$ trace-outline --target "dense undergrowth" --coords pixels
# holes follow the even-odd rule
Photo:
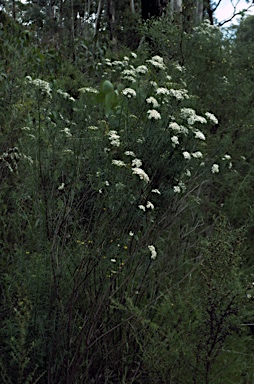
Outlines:
[[[33,383],[173,383],[252,383],[254,373],[252,337],[246,324],[252,323],[251,303],[253,286],[252,261],[252,152],[249,129],[252,125],[252,107],[244,97],[236,98],[237,76],[241,64],[234,41],[226,40],[218,29],[205,23],[191,35],[184,34],[158,21],[149,30],[149,44],[144,43],[136,53],[124,47],[118,52],[108,51],[91,63],[91,52],[78,56],[78,42],[74,62],[63,52],[35,42],[32,32],[2,19],[0,40],[3,57],[0,70],[1,92],[0,108],[1,242],[1,348],[0,367],[1,383]],[[241,92],[247,96],[250,78],[242,81]]]

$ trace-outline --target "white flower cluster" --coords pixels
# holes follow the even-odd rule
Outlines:
[[[152,120],[151,119],[157,120],[161,119],[161,115],[157,110],[153,109],[152,110],[148,110],[147,112],[148,116],[148,119]]]
[[[206,112],[205,114],[208,119],[215,124],[218,124],[218,119],[214,116],[215,115],[209,112]]]
[[[64,132],[66,137],[68,138],[72,137],[72,135],[69,128],[67,127],[66,127],[60,131],[63,132]]]
[[[218,173],[219,173],[219,165],[215,163],[215,164],[212,165],[211,170],[211,171],[213,174]]]
[[[51,88],[48,82],[45,81],[40,79],[34,79],[34,80],[29,76],[27,76],[26,79],[28,83],[35,85],[35,87],[37,87],[41,93],[49,97],[52,97],[51,94],[52,89]]]
[[[148,68],[144,65],[141,65],[136,68],[136,72],[139,74],[146,74],[148,72]]]
[[[182,133],[186,135],[187,135],[189,131],[188,130],[187,128],[181,125],[180,125],[176,122],[172,122],[170,123],[169,124],[169,128],[173,130],[175,134],[176,133],[180,133],[178,134]]]
[[[139,176],[141,180],[143,180],[147,183],[149,183],[150,180],[149,177],[144,170],[138,167],[134,167],[133,169],[132,167],[132,174],[135,174]]]
[[[158,108],[159,106],[159,104],[157,100],[152,96],[148,98],[147,97],[146,101],[148,104],[152,104],[153,106],[153,108]]]
[[[110,143],[112,146],[119,147],[120,145],[120,136],[116,133],[118,132],[114,130],[110,130],[108,133]]]
[[[169,94],[174,97],[178,100],[190,99],[189,98],[188,91],[185,89],[170,89]]]
[[[128,98],[135,97],[136,97],[136,91],[134,89],[130,88],[125,88],[124,90],[123,88],[122,94],[128,97]]]
[[[98,94],[99,92],[98,90],[92,87],[82,87],[84,88],[80,88],[78,91],[82,93],[91,93]]]
[[[62,96],[63,96],[64,99],[67,99],[71,101],[75,101],[75,99],[68,94],[70,93],[65,92],[60,89],[58,89],[57,92],[59,94]]]
[[[155,245],[149,245],[148,248],[151,253],[151,257],[150,255],[151,260],[155,260],[157,256],[157,252],[154,246]]]
[[[207,122],[207,121],[204,117],[197,115],[195,110],[191,108],[182,108],[180,112],[180,117],[186,120],[187,120],[188,125],[192,125],[198,122],[202,124],[206,124]]]
[[[164,63],[163,58],[157,55],[155,56],[153,56],[152,59],[146,61],[151,64],[156,68],[161,69],[165,69],[166,67]]]
[[[112,160],[112,165],[114,165],[118,167],[126,167],[126,164],[121,160]]]

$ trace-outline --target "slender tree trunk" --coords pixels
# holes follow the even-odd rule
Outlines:
[[[94,35],[96,38],[98,33],[99,27],[99,21],[101,16],[104,0],[99,0],[97,10],[96,18],[95,23]]]
[[[135,9],[134,0],[130,0],[130,5],[131,13],[134,14],[135,14]]]
[[[204,15],[204,7],[203,0],[196,0],[196,23],[198,24],[202,23]]]
[[[182,12],[182,0],[171,0],[170,6],[171,10],[171,13],[174,17],[174,14],[178,14]]]

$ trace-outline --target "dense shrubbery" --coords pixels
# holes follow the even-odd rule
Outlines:
[[[185,59],[178,43],[174,45],[175,53],[147,54],[147,47],[141,47],[142,53],[130,52],[123,57],[107,58],[93,64],[96,73],[90,79],[71,63],[61,63],[59,52],[52,56],[47,49],[30,59],[31,46],[27,44],[19,64],[15,55],[10,72],[6,63],[1,64],[2,97],[0,106],[3,128],[1,132],[1,228],[2,350],[0,363],[2,383],[228,383],[253,383],[253,369],[251,339],[244,324],[251,321],[250,302],[252,296],[251,269],[247,274],[245,256],[249,254],[251,223],[240,210],[247,212],[252,203],[250,196],[242,207],[242,196],[252,190],[247,178],[251,175],[251,165],[241,152],[235,153],[238,141],[230,119],[222,110],[220,99],[226,106],[232,96],[232,84],[224,79],[230,72],[221,54],[234,62],[219,31],[205,23],[193,35],[184,37]],[[163,24],[155,22],[155,30],[150,27],[150,46],[168,47]],[[5,45],[6,53],[11,57],[19,43],[13,41],[10,46]],[[91,65],[76,57],[77,62],[91,74]],[[177,41],[180,35],[174,28],[167,29]],[[52,70],[47,73],[42,69],[46,63]],[[213,85],[218,95],[216,100],[212,97]],[[195,62],[194,52],[200,57],[200,63]],[[32,72],[22,64],[31,63]],[[235,109],[231,104],[226,111]],[[198,49],[205,53],[201,58]]]

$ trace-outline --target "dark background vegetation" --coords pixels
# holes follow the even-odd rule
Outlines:
[[[172,11],[167,1],[85,1],[77,0],[50,2],[41,0],[36,2],[4,1],[0,15],[0,251],[1,282],[0,375],[2,384],[46,383],[50,384],[99,383],[120,384],[166,383],[175,384],[250,384],[254,383],[253,326],[254,322],[253,303],[254,292],[253,249],[254,219],[253,205],[254,49],[254,16],[243,17],[239,24],[222,33],[213,16],[217,5],[206,1],[197,12],[197,2],[184,1],[181,12]],[[179,148],[174,148],[165,129],[173,116],[180,120],[179,110],[184,107],[194,108],[202,117],[208,111],[217,117],[218,123],[201,127],[207,139],[201,146],[205,164],[193,163],[186,189],[179,194],[173,192],[173,186],[182,179],[187,166]],[[166,87],[164,72],[148,66],[147,61],[158,54],[162,58],[172,79],[171,87],[187,90],[192,97],[187,100],[161,103],[161,122],[147,120],[145,99],[151,94],[150,80]],[[122,78],[125,62],[150,67],[143,80],[132,84]],[[126,150],[133,150],[151,179],[149,185],[132,174],[130,162],[124,154]],[[109,148],[108,133],[114,129],[120,136],[121,147]],[[121,89],[134,86],[137,95],[135,101],[121,98]],[[153,198],[154,210],[143,212],[137,206],[146,203]],[[128,165],[125,169],[112,166],[111,159],[124,159]],[[185,138],[182,144],[195,151],[196,140]],[[112,81],[113,92],[103,93],[104,80]],[[213,163],[219,164],[220,172],[215,175],[210,170]],[[152,260],[149,245],[155,245],[157,257]],[[37,78],[47,83],[32,83]],[[101,90],[97,97],[92,89]],[[154,187],[161,195],[151,192]]]

